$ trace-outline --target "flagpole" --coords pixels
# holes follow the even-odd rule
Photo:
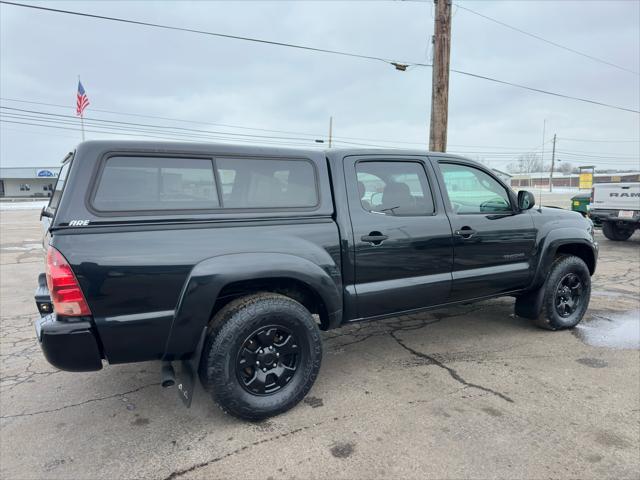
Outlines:
[[[83,111],[82,110],[80,114],[81,126],[82,140],[84,143],[85,139],[84,122],[83,115]],[[78,75],[78,82],[80,85],[80,75]]]

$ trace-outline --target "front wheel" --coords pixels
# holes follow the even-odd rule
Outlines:
[[[235,300],[223,308],[215,317],[203,351],[200,366],[200,377],[206,389],[210,391],[213,398],[224,411],[241,418],[254,421],[276,415],[292,408],[308,393],[316,378],[321,364],[322,348],[319,330],[309,311],[299,303],[288,297],[273,293],[259,293]]]
[[[588,307],[591,290],[591,277],[587,265],[581,258],[571,255],[561,255],[554,260],[545,284],[538,290],[524,295],[516,300],[516,315],[533,319],[537,326],[551,330],[574,328],[582,319]]]
[[[633,235],[634,231],[634,227],[628,228],[624,228],[619,226],[612,222],[603,222],[602,229],[603,229],[603,233],[608,240],[619,241],[625,241]]]

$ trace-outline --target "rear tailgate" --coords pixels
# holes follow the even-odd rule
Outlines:
[[[630,210],[628,211],[640,210],[640,183],[621,183],[617,184],[594,184],[594,197],[591,209],[613,210]]]

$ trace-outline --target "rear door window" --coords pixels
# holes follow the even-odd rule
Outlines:
[[[435,212],[433,198],[423,166],[419,162],[386,161],[365,161],[356,163],[356,169],[359,193],[362,207],[369,212],[397,216],[431,215]]]
[[[236,158],[216,158],[216,165],[221,185],[223,208],[239,208],[243,209],[266,208],[309,208],[317,205],[318,201],[315,172],[313,165],[308,161],[300,159],[258,159]]]
[[[106,159],[93,201],[93,206],[101,211],[201,210],[220,207],[214,174],[212,159],[155,157],[114,156]]]

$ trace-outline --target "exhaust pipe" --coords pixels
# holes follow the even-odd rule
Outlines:
[[[172,387],[175,383],[175,374],[174,369],[171,362],[165,361],[162,362],[161,375],[161,385],[163,388]]]

